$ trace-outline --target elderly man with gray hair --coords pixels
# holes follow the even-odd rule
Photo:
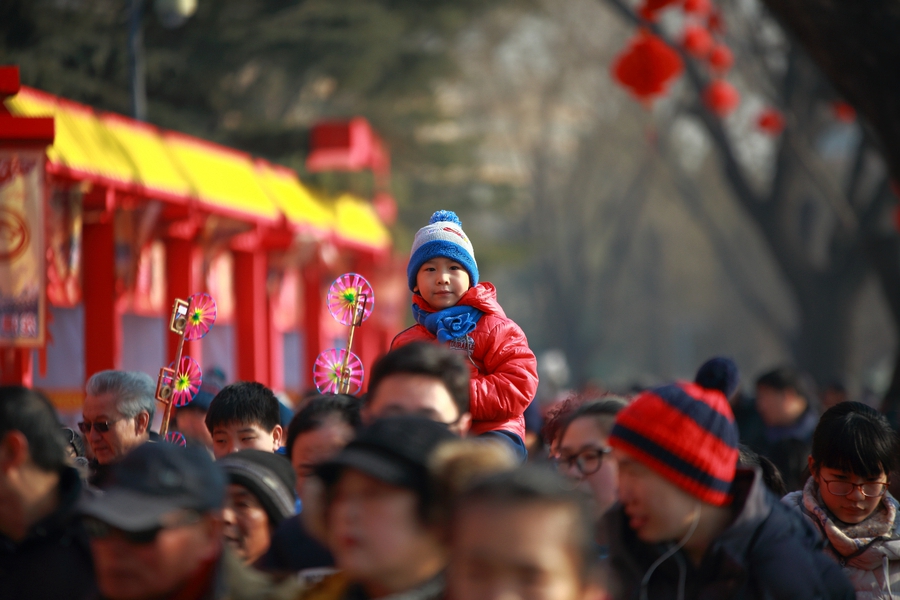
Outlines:
[[[83,419],[79,426],[95,457],[97,466],[91,483],[100,484],[107,466],[117,462],[132,450],[150,439],[150,427],[156,406],[154,381],[146,373],[106,370],[94,374],[86,384],[86,395],[83,406]]]

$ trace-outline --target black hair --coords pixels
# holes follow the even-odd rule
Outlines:
[[[31,461],[40,469],[47,472],[58,472],[64,467],[66,458],[66,442],[54,408],[48,399],[42,393],[20,386],[0,386],[0,440],[4,439],[9,431],[20,431],[27,440]]]
[[[762,386],[771,388],[779,391],[792,390],[802,394],[805,391],[802,383],[800,374],[795,368],[788,366],[783,366],[767,372],[759,376],[756,381],[756,386]]]
[[[389,352],[379,359],[373,366],[370,377],[368,391],[368,398],[373,398],[379,385],[385,378],[398,374],[423,375],[439,379],[447,389],[458,409],[460,415],[469,412],[470,400],[469,389],[470,375],[468,366],[460,354],[441,345],[425,342],[414,342]]]
[[[608,417],[613,419],[628,403],[625,399],[615,396],[610,396],[594,400],[590,400],[582,404],[572,411],[566,418],[559,430],[558,437],[562,439],[570,425],[576,420],[583,417]]]
[[[595,524],[591,504],[587,495],[576,489],[559,474],[548,468],[529,465],[524,465],[513,470],[501,472],[478,481],[461,494],[455,503],[454,520],[469,506],[483,504],[492,504],[508,509],[529,505],[542,505],[567,509],[573,516],[569,537],[580,560],[579,573],[583,581],[588,581],[597,566],[597,552],[594,540]]]
[[[758,466],[761,470],[763,483],[769,490],[779,498],[784,497],[788,492],[786,484],[780,471],[776,465],[768,458],[757,453],[742,443],[739,447],[739,466],[749,467]]]
[[[272,390],[258,382],[242,382],[231,383],[217,393],[210,404],[205,420],[206,425],[211,434],[216,426],[231,423],[237,423],[249,425],[258,425],[267,432],[273,431],[276,425],[280,425],[280,414],[279,403]]]
[[[286,442],[285,446],[288,456],[291,456],[293,445],[297,438],[304,433],[322,428],[330,420],[337,419],[346,424],[356,431],[361,425],[361,401],[354,396],[341,394],[321,395],[313,397],[291,420],[287,428]]]
[[[847,401],[836,405],[826,411],[820,419],[813,436],[811,452],[815,470],[823,466],[848,472],[867,478],[879,476],[883,472],[888,475],[896,466],[898,447],[897,437],[886,418],[872,407],[859,402]]]

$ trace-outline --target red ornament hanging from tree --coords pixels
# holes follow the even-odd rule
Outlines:
[[[648,21],[655,22],[657,18],[657,13],[668,6],[677,3],[679,0],[647,0],[638,8],[638,12],[641,17]]]
[[[785,124],[785,120],[781,112],[774,108],[768,107],[761,112],[757,119],[757,124],[760,130],[774,137],[778,135],[784,130]]]
[[[719,44],[712,49],[708,57],[708,61],[711,68],[718,75],[723,75],[732,67],[734,60],[733,53],[728,47],[723,44]]]
[[[710,0],[685,0],[683,7],[685,13],[701,16],[707,15],[711,9],[711,5]]]
[[[726,117],[735,110],[740,102],[740,96],[736,89],[729,83],[723,80],[716,80],[708,85],[703,94],[703,100],[708,109],[719,117]]]
[[[836,119],[844,123],[853,123],[856,119],[856,111],[852,105],[844,101],[837,101],[832,104],[833,113]]]
[[[706,58],[714,47],[714,41],[712,36],[707,29],[698,25],[689,25],[685,27],[682,41],[682,45],[687,53],[696,58],[701,59]]]
[[[612,74],[615,80],[642,102],[648,102],[665,93],[668,86],[683,71],[683,64],[679,54],[659,38],[644,30],[640,30],[627,47],[614,61],[612,67]]]

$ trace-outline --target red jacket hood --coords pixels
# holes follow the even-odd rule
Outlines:
[[[487,314],[495,315],[506,318],[505,313],[497,301],[496,296],[496,288],[490,282],[482,282],[466,291],[457,303],[459,305],[471,306]],[[428,312],[437,312],[418,294],[413,294],[413,302],[421,309]]]

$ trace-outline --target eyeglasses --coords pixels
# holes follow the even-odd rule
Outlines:
[[[845,496],[850,494],[854,488],[858,488],[864,497],[880,497],[885,493],[888,482],[868,482],[857,484],[845,481],[831,480],[824,480],[828,491],[832,494],[838,496]]]
[[[555,459],[557,469],[564,473],[569,471],[575,466],[583,476],[590,475],[598,471],[602,465],[604,455],[611,453],[613,448],[588,448],[576,454],[568,456],[560,456]]]
[[[77,423],[81,433],[89,434],[93,426],[99,433],[105,433],[109,431],[111,425],[123,419],[123,418],[113,420],[89,422],[89,421]]]
[[[106,539],[114,533],[120,536],[130,543],[138,545],[144,545],[153,543],[160,532],[165,529],[172,529],[198,523],[201,518],[201,514],[195,511],[179,511],[168,518],[163,517],[163,523],[147,529],[136,531],[129,531],[117,528],[99,519],[92,517],[83,517],[82,521],[86,532],[92,539]]]

